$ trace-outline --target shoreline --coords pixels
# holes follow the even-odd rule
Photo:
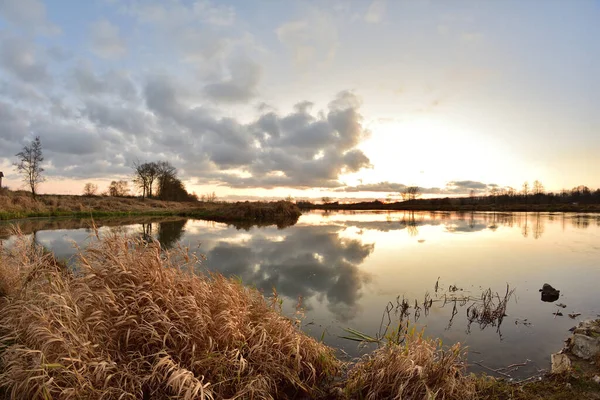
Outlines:
[[[335,204],[316,204],[310,205],[300,204],[299,206],[302,211],[309,210],[354,211],[412,211],[467,212],[565,212],[600,213],[600,205],[596,204],[575,205],[569,204],[525,204],[503,205],[476,204],[474,205],[453,205],[419,204],[367,202],[369,203]]]
[[[0,194],[0,221],[12,221],[39,218],[98,218],[121,217],[182,217],[200,219],[233,224],[242,228],[257,225],[269,225],[273,224],[282,227],[293,225],[302,213],[298,206],[287,201],[267,202],[238,202],[234,203],[216,202],[177,202],[152,199],[143,199],[132,197],[102,197],[98,196],[90,197],[66,195],[40,195],[34,199],[29,194],[22,192],[13,192],[2,190]]]

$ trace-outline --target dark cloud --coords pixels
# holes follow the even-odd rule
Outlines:
[[[118,105],[114,105],[98,99],[92,98],[84,102],[84,106],[81,110],[82,115],[88,118],[88,120],[100,128],[113,128],[121,132],[126,132],[134,136],[149,134],[149,130],[153,122],[152,117],[143,111],[133,108],[128,109]]]
[[[500,187],[496,184],[487,184],[482,182],[466,180],[468,181],[451,181],[443,188],[431,187],[427,188],[423,187],[419,187],[420,192],[423,194],[441,195],[460,194],[469,194],[472,190],[477,194],[485,193],[488,190]],[[405,184],[384,181],[384,182],[369,184],[363,184],[355,186],[348,186],[341,188],[335,190],[339,192],[375,192],[402,193],[410,186]]]
[[[451,187],[463,189],[486,189],[488,185],[484,183],[475,181],[467,180],[465,181],[452,181],[447,184],[448,187]]]
[[[80,63],[73,68],[68,83],[69,87],[75,90],[80,96],[91,97],[102,95],[114,96],[120,100],[130,102],[136,100],[138,96],[137,89],[134,83],[127,73],[111,70],[103,74],[97,74],[89,63]]]
[[[357,98],[349,92],[343,92],[331,103],[327,114],[316,116],[309,113],[306,103],[302,103],[286,116],[269,111],[250,124],[241,124],[232,118],[218,118],[207,108],[186,106],[182,100],[181,89],[167,76],[155,76],[147,81],[144,91],[147,106],[155,115],[173,122],[178,128],[178,135],[187,139],[183,153],[192,151],[209,159],[216,167],[214,171],[197,171],[203,176],[236,187],[336,187],[340,185],[338,178],[343,172],[355,172],[370,165],[370,161],[362,152],[354,147],[367,136],[368,132],[364,130],[361,124],[362,117],[357,110],[359,103]],[[232,168],[243,169],[253,176],[246,178],[219,171]],[[185,166],[188,171],[195,171],[191,162]]]
[[[13,150],[17,144],[29,134],[29,123],[28,125],[29,114],[24,110],[15,107],[11,104],[1,101],[0,102],[0,139],[12,144]],[[11,149],[8,153],[5,148],[0,147],[0,155],[7,157],[13,155]]]

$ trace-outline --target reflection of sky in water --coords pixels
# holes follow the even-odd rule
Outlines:
[[[510,303],[502,328],[502,341],[493,326],[481,331],[476,324],[467,334],[466,306],[459,309],[452,326],[447,328],[453,304],[442,307],[436,302],[428,317],[422,315],[419,321],[429,335],[441,337],[445,343],[466,342],[471,351],[470,359],[498,367],[531,359],[535,363],[520,371],[524,374],[534,372],[536,367],[547,368],[550,353],[559,350],[574,321],[567,317],[568,312],[581,312],[582,318],[595,316],[600,310],[595,287],[600,278],[600,216],[580,214],[514,213],[426,213],[412,212],[377,213],[367,212],[331,213],[315,212],[303,215],[296,226],[284,229],[274,227],[252,228],[248,231],[213,222],[185,220],[100,228],[100,234],[115,231],[155,236],[166,248],[180,242],[205,255],[206,259],[200,268],[234,276],[268,294],[275,288],[284,299],[284,311],[292,313],[299,295],[306,309],[305,329],[319,338],[326,329],[325,341],[356,356],[360,353],[355,344],[338,338],[343,327],[351,327],[369,334],[377,333],[385,305],[400,295],[421,302],[427,290],[435,300],[434,285],[438,278],[442,289],[456,285],[464,290],[458,293],[479,296],[486,287],[503,294],[507,283],[517,291]],[[83,244],[91,235],[90,229],[44,230],[42,226],[35,234],[37,241],[66,259],[75,253],[73,242]],[[538,290],[545,281],[562,290],[559,301],[567,305],[563,317],[554,318],[555,304],[541,302]],[[531,327],[518,323],[526,318]]]

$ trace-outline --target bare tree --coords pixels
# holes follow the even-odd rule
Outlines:
[[[539,180],[535,180],[533,183],[533,193],[534,195],[538,195],[543,194],[545,190],[543,185]]]
[[[322,200],[323,204],[326,204],[331,202],[332,201],[331,197],[324,196],[321,200]]]
[[[133,164],[134,173],[134,177],[133,181],[135,186],[136,186],[142,190],[142,198],[149,197],[153,197],[153,188],[155,180],[159,177],[159,167],[158,163],[154,162],[147,162],[143,163],[135,162]]]
[[[213,203],[216,202],[217,196],[215,192],[214,191],[211,193],[207,193],[206,196],[206,201],[209,202]]]
[[[523,195],[527,196],[529,193],[529,184],[528,182],[524,182],[522,186],[522,191]]]
[[[405,189],[401,194],[401,196],[404,201],[408,201],[417,199],[421,194],[420,188],[417,186],[410,186]]]
[[[124,180],[119,180],[121,181],[112,181],[109,187],[108,191],[110,196],[117,197],[124,197],[128,195],[129,191],[128,182]]]
[[[179,187],[176,168],[167,161],[160,161],[162,162],[154,163],[157,171],[157,180],[158,184],[157,191],[157,196],[162,200],[173,200],[176,195],[180,188]]]
[[[30,189],[34,198],[36,197],[37,189],[40,183],[46,179],[42,175],[44,169],[41,165],[44,160],[42,152],[41,142],[38,135],[30,144],[23,147],[22,151],[16,154],[18,161],[14,165],[19,173],[23,176],[23,181]]]
[[[95,196],[97,192],[98,188],[98,186],[92,183],[89,183],[89,182],[85,184],[83,191],[83,195],[88,197]]]

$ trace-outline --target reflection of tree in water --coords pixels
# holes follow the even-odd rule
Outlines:
[[[523,226],[522,225],[521,230],[523,237],[527,238],[529,233],[528,220],[528,216],[526,212],[525,215],[525,222]]]
[[[141,223],[140,226],[142,230],[141,234],[140,232],[141,239],[147,242],[151,242],[153,239],[152,233],[153,231],[153,224],[151,223]]]
[[[580,229],[586,229],[588,228],[590,224],[590,220],[591,216],[585,215],[576,215],[571,218],[571,220],[573,227]]]
[[[414,237],[418,235],[419,231],[418,230],[418,223],[415,218],[415,213],[414,211],[410,211],[407,213],[403,213],[400,223],[403,226],[405,226],[410,237]]]
[[[184,228],[187,222],[187,219],[182,219],[180,220],[162,221],[157,223],[158,227],[158,231],[156,235],[156,239],[160,244],[163,249],[169,249],[179,242],[184,232]],[[151,241],[155,238],[153,233],[155,228],[154,223],[141,223],[140,226],[142,231],[140,234],[141,238],[146,241]]]
[[[491,215],[491,221],[489,221],[488,229],[489,229],[494,232],[498,229],[498,221],[499,219],[496,212],[493,212]]]
[[[180,241],[182,236],[184,232],[184,228],[187,222],[186,218],[181,220],[160,222],[158,229],[157,239],[160,243],[162,248],[167,249],[171,248]]]
[[[221,241],[207,253],[205,266],[210,270],[216,271],[228,276],[237,276],[246,284],[254,286],[269,294],[274,287],[278,293],[294,299],[303,296],[307,308],[311,307],[310,301],[326,302],[328,309],[341,321],[351,320],[359,310],[358,302],[364,285],[369,279],[367,274],[358,267],[374,251],[374,244],[363,244],[360,240],[343,238],[339,234],[341,228],[336,226],[296,226],[293,230],[285,231],[282,239],[274,241],[261,232],[257,232],[247,241],[240,243]]]
[[[475,217],[474,212],[471,212],[470,215],[469,222],[469,226],[472,230],[475,226]]]
[[[533,235],[534,239],[540,239],[545,230],[543,218],[541,218],[541,213],[537,212],[535,218],[535,222],[533,228]]]

